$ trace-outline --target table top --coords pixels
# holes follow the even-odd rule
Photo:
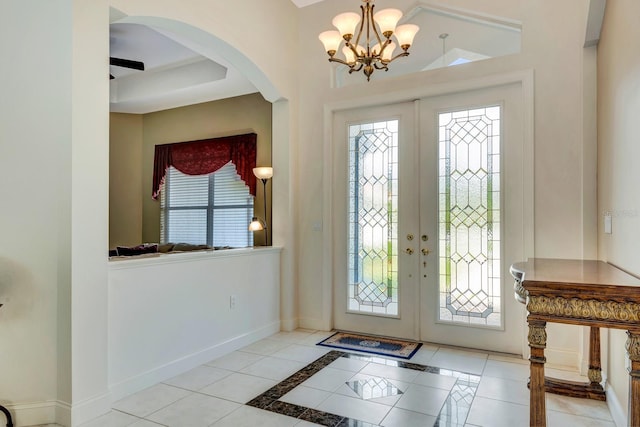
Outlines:
[[[535,283],[561,283],[592,286],[640,287],[640,279],[604,261],[594,260],[555,259],[539,258],[531,258],[524,262],[515,263],[511,267],[511,271],[519,276],[524,286]]]

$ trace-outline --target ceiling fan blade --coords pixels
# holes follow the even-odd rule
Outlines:
[[[125,59],[119,58],[110,57],[110,65],[118,66],[128,68],[144,71],[145,67],[143,62]]]

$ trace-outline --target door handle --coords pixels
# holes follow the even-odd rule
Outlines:
[[[405,251],[406,253],[410,255],[413,254],[414,251],[412,250],[414,249],[408,248]]]
[[[426,248],[422,248],[421,251],[424,256],[427,256],[430,252],[430,250]]]

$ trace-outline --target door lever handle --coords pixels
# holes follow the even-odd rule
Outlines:
[[[410,255],[413,254],[414,250],[410,248],[407,248],[405,251],[406,253]]]

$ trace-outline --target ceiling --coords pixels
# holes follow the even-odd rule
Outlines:
[[[144,71],[110,65],[110,73],[114,78],[110,80],[110,111],[117,112],[143,114],[188,105],[228,98],[258,92],[255,86],[237,69],[223,57],[207,50],[206,57],[190,48],[193,44],[168,31],[156,29],[140,24],[114,19],[110,27],[110,53],[112,57],[143,62],[145,67]],[[477,17],[453,14],[443,10],[418,8],[407,14],[406,18],[421,27],[409,57],[395,63],[388,73],[374,73],[373,78],[388,78],[396,75],[419,71],[433,67],[434,61],[442,57],[441,33],[450,33],[447,43],[447,49],[459,48],[465,51],[481,53],[486,57],[498,56],[511,53],[520,45],[520,32],[517,28],[517,41],[511,40],[505,34],[514,32],[512,28],[480,22]],[[343,76],[337,75],[338,86],[353,84],[362,84],[364,79],[348,77],[344,68]],[[323,0],[291,0],[298,7],[304,7]],[[480,41],[487,51],[483,51]],[[318,54],[323,54],[320,48]]]
[[[113,57],[143,62],[145,67],[144,71],[115,66],[110,66],[110,74],[115,78],[110,81],[110,111],[116,112],[141,114],[259,92],[254,85],[240,72],[221,56],[203,56],[190,49],[174,35],[139,24],[117,23],[110,24],[110,55]],[[323,0],[291,0],[298,7],[304,7]]]

